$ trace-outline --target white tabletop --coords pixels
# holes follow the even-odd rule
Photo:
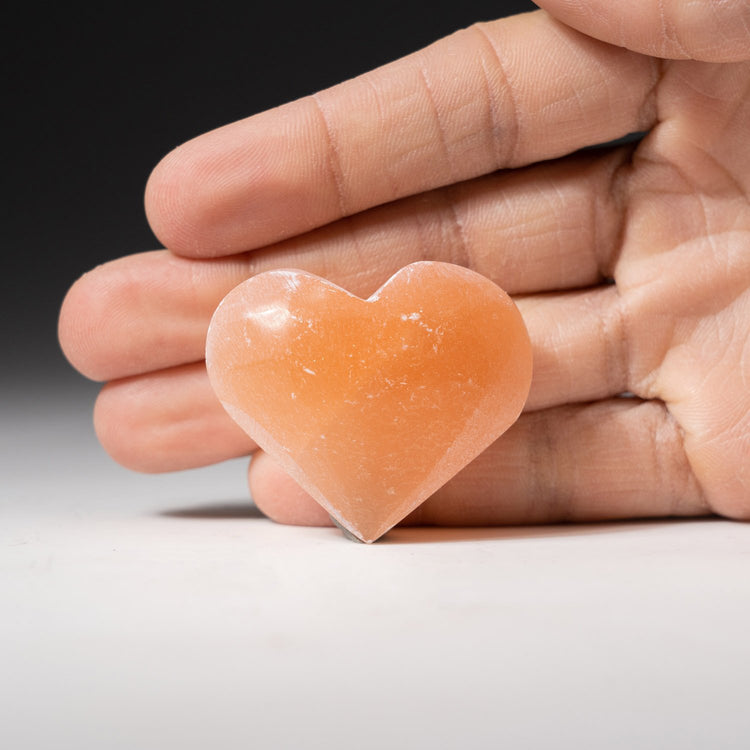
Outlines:
[[[373,546],[346,541],[337,530],[282,527],[263,519],[245,499],[243,462],[168,476],[139,476],[113,465],[98,447],[89,426],[88,389],[82,397],[10,398],[2,424],[0,509],[0,736],[4,748],[148,749],[183,748],[746,748],[750,746],[750,526],[715,519],[470,530],[398,529]]]

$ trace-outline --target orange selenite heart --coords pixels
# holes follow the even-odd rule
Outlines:
[[[206,359],[211,385],[234,420],[346,529],[365,542],[374,541],[407,515],[501,435],[519,416],[529,391],[532,367],[531,345],[521,315],[507,294],[488,279],[463,267],[437,262],[417,262],[402,269],[366,301],[327,281],[301,270],[281,270],[262,273],[239,285],[225,297],[213,316],[208,334]]]

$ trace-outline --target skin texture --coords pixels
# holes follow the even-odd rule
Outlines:
[[[529,328],[536,364],[526,411],[514,427],[413,514],[410,523],[482,525],[717,513],[737,520],[750,518],[750,204],[750,38],[747,3],[646,0],[626,4],[595,0],[544,0],[542,11],[471,27],[397,62],[318,94],[202,135],[170,153],[154,170],[146,191],[146,209],[152,228],[168,250],[133,255],[98,267],[75,283],[64,302],[60,320],[60,342],[72,364],[90,378],[107,381],[95,407],[95,427],[105,448],[124,465],[152,473],[203,465],[256,450],[224,412],[209,387],[202,358],[209,317],[226,292],[255,273],[279,267],[301,267],[366,297],[402,266],[422,258],[463,264],[491,278],[514,296]],[[327,515],[265,455],[256,451],[248,474],[253,499],[273,520],[298,524],[327,524]],[[634,131],[649,131],[640,144],[575,152]]]

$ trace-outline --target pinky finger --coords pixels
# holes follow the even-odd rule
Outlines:
[[[524,414],[510,430],[407,518],[404,523],[449,526],[478,526],[608,520],[629,518],[706,515],[710,511],[684,453],[679,429],[663,403],[620,398],[585,405],[567,406]],[[277,522],[300,525],[329,525],[328,514],[265,454],[259,453],[251,463],[248,482],[255,502],[264,513]]]

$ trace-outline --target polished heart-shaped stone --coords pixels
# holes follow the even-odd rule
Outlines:
[[[206,361],[212,387],[231,417],[348,531],[365,542],[376,540],[432,494],[502,434],[519,416],[529,391],[532,367],[531,345],[521,315],[508,295],[488,279],[463,267],[437,262],[417,262],[402,269],[366,300],[314,275],[300,270],[276,270],[257,275],[232,290],[217,308],[208,331]]]

